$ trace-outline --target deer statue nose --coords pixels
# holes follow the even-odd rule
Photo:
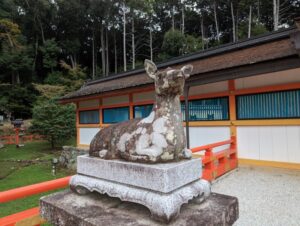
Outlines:
[[[181,72],[182,73],[178,73],[177,77],[180,77],[178,78],[184,77],[183,73]]]

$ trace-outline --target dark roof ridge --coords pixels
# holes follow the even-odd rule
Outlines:
[[[285,38],[290,35],[290,31],[295,29],[295,26],[292,26],[289,28],[271,32],[257,36],[231,43],[222,44],[222,45],[205,50],[203,50],[189,54],[184,55],[172,58],[171,59],[157,64],[157,68],[164,68],[176,64],[183,63],[187,61],[195,60],[216,55],[222,53],[229,52],[234,50],[238,50],[244,48],[271,41]],[[90,81],[85,84],[87,86],[100,83],[106,81],[112,80],[137,74],[144,72],[144,68],[139,68],[141,69],[137,69],[119,73],[117,74],[110,75],[107,77],[102,78]]]

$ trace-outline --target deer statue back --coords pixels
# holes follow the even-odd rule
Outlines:
[[[145,60],[144,66],[148,76],[154,80],[155,86],[156,100],[154,104],[153,109],[149,116],[143,119],[136,119],[112,125],[102,129],[97,133],[91,142],[89,155],[106,159],[123,159],[131,161],[150,163],[176,161],[182,158],[191,158],[191,151],[186,148],[186,141],[182,121],[180,97],[183,93],[185,80],[188,78],[193,69],[192,65],[185,66],[179,70],[169,68],[163,71],[158,71],[156,66],[151,60]]]

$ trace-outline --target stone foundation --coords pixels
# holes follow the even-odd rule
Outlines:
[[[82,226],[117,226],[121,225],[142,226],[160,226],[166,224],[155,221],[151,218],[151,213],[147,208],[141,205],[129,202],[123,202],[119,199],[96,193],[91,193],[84,196],[80,196],[68,190],[60,192],[41,198],[40,203],[40,208],[41,216],[49,222],[57,226],[81,225]],[[220,194],[212,193],[206,201],[200,205],[195,202],[191,202],[182,206],[180,216],[168,224],[171,226],[184,226],[188,225],[195,226],[199,225],[203,226],[232,225],[238,218],[239,213],[238,206],[238,202],[237,198]]]

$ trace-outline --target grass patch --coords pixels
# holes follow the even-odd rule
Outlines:
[[[17,148],[13,145],[9,145],[2,149],[0,149],[0,191],[3,191],[19,187],[55,179],[74,174],[75,173],[65,169],[59,168],[56,176],[53,176],[51,171],[52,167],[51,163],[51,159],[60,155],[61,151],[56,150],[52,151],[49,144],[46,142],[34,142],[30,143],[26,143],[25,147]],[[55,192],[54,190],[50,192],[44,193],[5,203],[0,205],[0,217],[2,217],[34,207],[38,206],[40,197]],[[45,161],[41,163],[27,163],[12,160],[34,160],[38,158]],[[69,144],[73,142],[69,140]]]
[[[15,145],[6,145],[4,148],[0,149],[0,161],[7,160],[32,160],[38,158],[46,159],[51,158],[58,150],[59,154],[62,149],[63,148],[59,147],[55,150],[51,150],[51,147],[49,143],[45,141],[38,141],[40,142],[35,142],[25,143],[25,146],[18,148],[17,149]],[[66,141],[65,145],[71,145],[76,146],[75,140],[71,138],[71,140]]]

